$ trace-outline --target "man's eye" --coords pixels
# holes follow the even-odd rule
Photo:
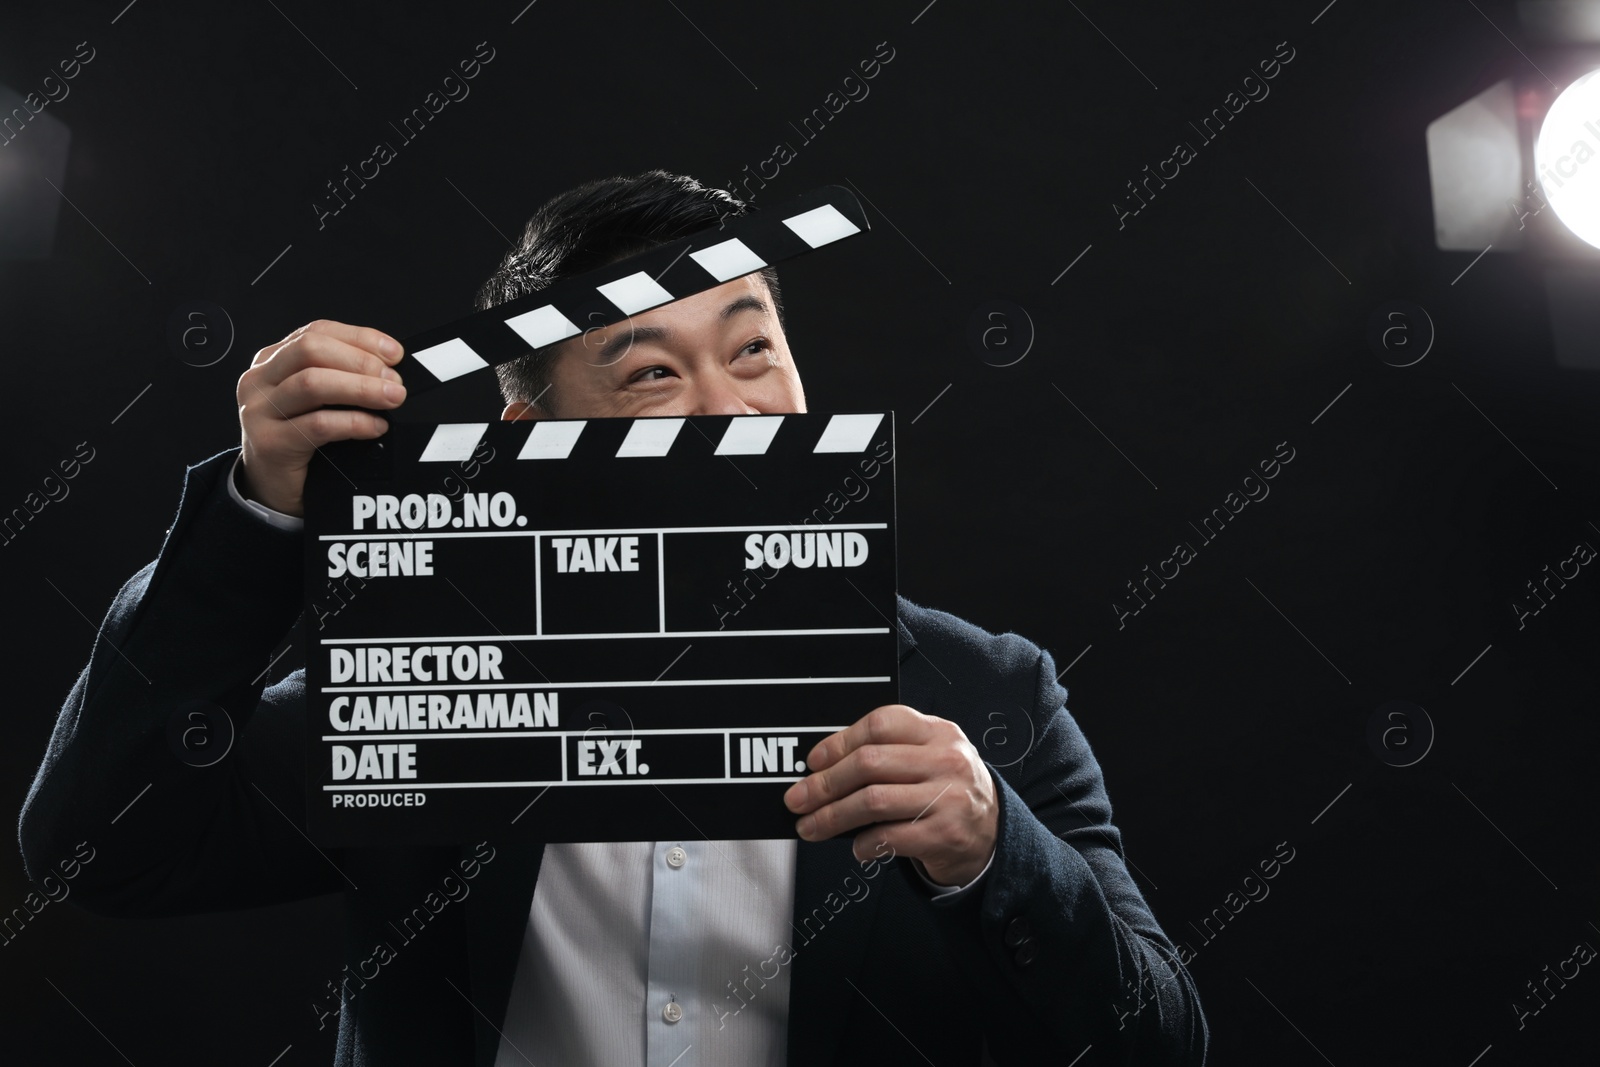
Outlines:
[[[629,381],[661,380],[653,376],[659,371],[663,376],[670,375],[670,370],[663,366],[658,365],[646,368],[632,377]]]
[[[747,344],[741,351],[741,354],[749,353],[754,354],[773,349],[771,342],[764,338],[759,338]]]

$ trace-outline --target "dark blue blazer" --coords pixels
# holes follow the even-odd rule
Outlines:
[[[19,837],[29,872],[44,872],[79,841],[94,839],[99,857],[81,870],[71,899],[108,915],[165,915],[246,908],[339,891],[347,902],[346,966],[306,1025],[338,1026],[337,1064],[493,1065],[544,845],[494,841],[470,847],[316,850],[304,835],[304,671],[262,690],[266,667],[302,609],[302,538],[260,522],[230,499],[225,482],[236,448],[189,469],[178,513],[158,558],[124,585],[65,704],[22,813]],[[1128,873],[1098,763],[1069,712],[1050,656],[1016,634],[998,635],[900,598],[898,624],[902,703],[959,723],[992,772],[1000,801],[998,850],[982,883],[953,902],[933,899],[904,858],[864,868],[850,855],[850,837],[798,845],[793,923],[796,929],[787,1038],[792,1067],[828,1064],[1203,1064],[1209,1034],[1192,980]],[[199,700],[223,707],[239,731],[229,756],[209,768],[192,767],[173,756],[167,730],[174,713]],[[440,896],[442,880],[471,888],[459,901]],[[395,926],[427,899],[439,903],[411,925]],[[109,819],[138,795],[105,844]]]

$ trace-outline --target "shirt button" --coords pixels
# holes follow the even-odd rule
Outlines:
[[[662,1008],[662,1017],[667,1023],[672,1024],[680,1021],[683,1016],[683,1011],[679,1003],[675,1001],[670,1001]]]
[[[681,868],[685,864],[687,857],[685,850],[680,847],[675,846],[666,852],[665,857],[667,864],[671,867],[675,869]],[[671,1021],[676,1021],[676,1017],[668,1020]],[[681,1009],[679,1011],[681,1017]]]
[[[1011,920],[1007,925],[1004,935],[1004,942],[1008,948],[1017,948],[1032,936],[1031,926],[1026,918],[1019,916]]]

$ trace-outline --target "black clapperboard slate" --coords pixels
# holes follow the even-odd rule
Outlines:
[[[793,838],[795,817],[781,801],[815,742],[898,697],[892,412],[497,422],[406,422],[400,409],[382,440],[324,447],[307,474],[306,519],[308,832],[319,846],[448,844],[494,836],[549,841]],[[852,193],[830,186],[406,340],[405,376],[411,397],[579,332],[690,295],[868,228]]]

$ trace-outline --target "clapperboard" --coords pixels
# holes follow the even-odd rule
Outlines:
[[[318,845],[450,844],[495,835],[547,842],[794,837],[794,818],[781,801],[815,742],[898,697],[892,412],[408,423],[399,410],[383,440],[325,447],[308,472],[305,501],[308,621],[308,829]],[[411,396],[579,333],[714,286],[866,229],[866,219],[849,191],[831,186],[404,341]]]

